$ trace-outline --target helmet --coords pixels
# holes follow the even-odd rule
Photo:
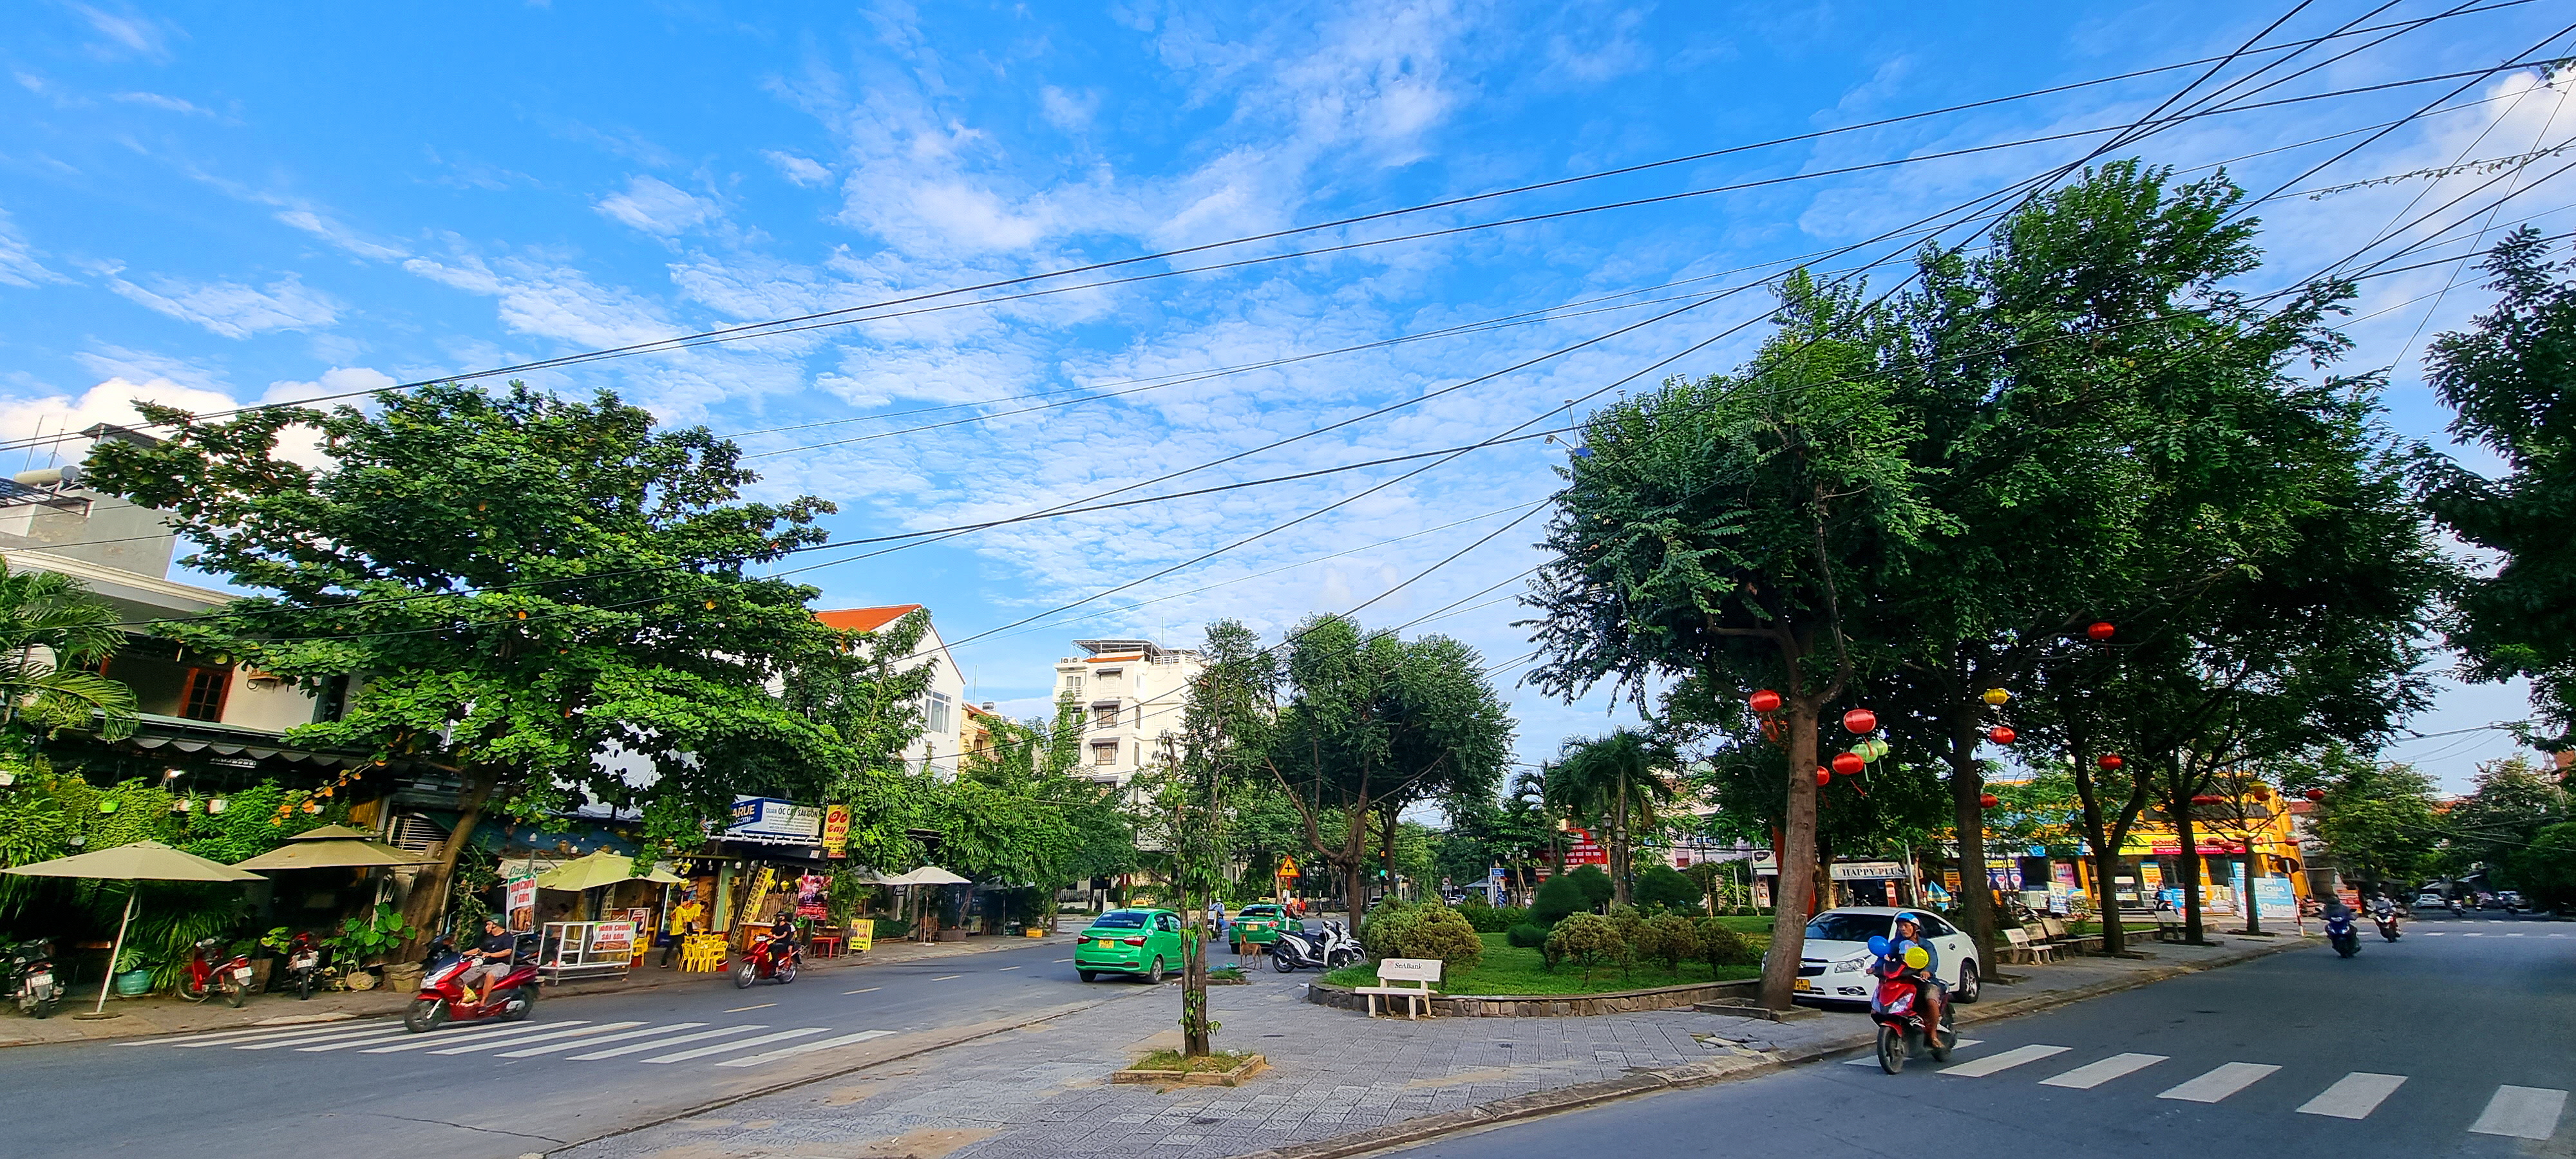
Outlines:
[[[1908,910],[1898,912],[1893,920],[1900,923],[1912,923],[1920,927],[1926,924],[1920,914],[1914,911]]]

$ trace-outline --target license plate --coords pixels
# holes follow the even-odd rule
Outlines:
[[[35,988],[43,988],[50,987],[54,980],[53,975],[49,973],[36,973],[30,975],[28,979],[28,986]]]
[[[292,960],[293,967],[300,969],[312,968],[318,965],[318,955],[301,955]]]
[[[232,972],[237,981],[246,983],[252,980],[254,971],[248,967],[237,967]]]
[[[1795,980],[1793,988],[1796,991],[1808,991],[1814,988],[1808,979],[1801,978]]]
[[[1105,949],[1114,947],[1115,943],[1114,939],[1100,939],[1095,942],[1097,947]]]

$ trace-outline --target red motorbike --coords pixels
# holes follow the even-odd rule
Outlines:
[[[181,995],[192,1002],[201,1002],[218,992],[232,1008],[244,1005],[251,991],[254,972],[247,955],[219,956],[224,939],[211,937],[196,942],[192,947],[191,958],[179,986]]]
[[[495,1017],[503,1021],[521,1021],[529,1017],[536,1003],[539,983],[535,963],[525,952],[514,958],[507,972],[489,982],[477,1000],[467,1002],[461,978],[477,959],[459,956],[443,942],[433,949],[432,966],[424,974],[419,995],[407,1006],[403,1020],[407,1031],[424,1034],[449,1021],[463,1022]]]
[[[1877,1026],[1877,1058],[1885,1074],[1900,1074],[1907,1060],[1919,1049],[1926,1049],[1935,1061],[1947,1062],[1956,1039],[1950,1008],[1944,1003],[1938,1028],[1929,1025],[1921,1011],[1921,988],[1919,980],[1905,973],[1902,967],[1890,962],[1883,973],[1870,1011]]]
[[[773,979],[783,984],[794,981],[801,961],[801,951],[791,931],[781,929],[755,937],[750,948],[737,963],[733,972],[733,979],[738,988],[747,988],[758,980]]]

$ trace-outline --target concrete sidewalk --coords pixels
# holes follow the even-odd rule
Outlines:
[[[577,1159],[693,1159],[842,1155],[972,1159],[1099,1154],[1204,1159],[1260,1153],[1284,1159],[1323,1159],[1633,1094],[1744,1077],[1866,1046],[1875,1034],[1864,1013],[1838,1012],[1787,1022],[1674,1010],[1580,1018],[1377,1019],[1304,1001],[1303,986],[1315,976],[1260,973],[1250,985],[1211,989],[1220,1049],[1262,1052],[1273,1068],[1240,1088],[1110,1086],[1106,1076],[1148,1049],[1177,1045],[1177,991],[1121,982],[1132,994],[1046,1023],[888,1065],[855,1071],[556,1152]],[[2016,985],[1990,985],[1982,1003],[1960,1009],[1963,1023],[2004,1017],[2315,943],[2302,938],[2225,938],[2208,947],[2153,944],[2137,959],[2083,958],[2059,965],[2024,967]]]
[[[280,991],[254,996],[241,1008],[228,1007],[217,997],[198,1004],[165,994],[129,999],[110,997],[106,1009],[119,1017],[92,1021],[72,1017],[96,1006],[95,983],[74,994],[52,1018],[42,1020],[20,1016],[0,1017],[0,1047],[204,1032],[247,1027],[290,1025],[398,1015],[414,994],[381,989],[358,992],[322,992],[305,1001]],[[803,971],[809,975],[1009,949],[1041,940],[997,936],[938,943],[882,942],[866,953],[828,959],[808,958]],[[730,986],[729,974],[658,969],[659,950],[626,978],[548,986],[543,996],[552,1002],[585,996],[677,987],[725,988]],[[1067,946],[1078,940],[1068,933],[1047,940]]]

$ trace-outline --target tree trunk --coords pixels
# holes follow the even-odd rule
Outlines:
[[[1395,892],[1397,880],[1395,873],[1396,844],[1401,820],[1396,811],[1391,807],[1384,811],[1381,828],[1381,839],[1380,860],[1382,876],[1388,896],[1392,897]]]
[[[1960,689],[1948,708],[1951,716],[1950,786],[1953,798],[1955,835],[1958,849],[1957,866],[1961,888],[1961,917],[1977,948],[1977,959],[1981,964],[2000,961],[1995,952],[1996,922],[1985,857],[1982,797],[1985,788],[1974,755],[1978,744],[1977,715],[1969,706],[1976,703]]]
[[[2094,858],[2096,905],[2103,932],[2104,954],[2115,956],[2125,953],[2125,933],[2120,920],[2120,910],[2116,888],[2118,862],[2116,852],[2105,852],[2102,844],[2096,841]]]
[[[1619,905],[1631,905],[1631,875],[1632,859],[1627,847],[1627,786],[1624,772],[1615,787],[1619,795],[1613,801],[1610,819],[1610,854],[1614,886],[1614,902]]]
[[[1817,723],[1821,702],[1804,695],[1789,698],[1786,745],[1788,776],[1784,831],[1781,847],[1774,850],[1779,882],[1774,896],[1775,922],[1770,951],[1765,960],[1760,994],[1764,1007],[1786,1011],[1793,1005],[1794,985],[1802,961],[1804,929],[1814,895],[1815,875],[1817,787],[1812,776],[1818,749]]]
[[[1207,993],[1208,979],[1207,951],[1212,932],[1207,928],[1204,904],[1195,904],[1184,910],[1185,925],[1182,1026],[1184,1035],[1183,1054],[1185,1058],[1204,1057],[1212,1052],[1212,1030],[1209,1017]]]
[[[2259,922],[2258,906],[2255,897],[2255,887],[2259,856],[2253,849],[2252,832],[2250,824],[2243,827],[2245,831],[2245,850],[2241,860],[2244,867],[2240,902],[2246,918],[2245,933],[2259,936],[2262,932]]]
[[[458,822],[446,840],[440,843],[437,860],[422,868],[416,875],[405,901],[402,918],[418,932],[399,951],[405,958],[415,957],[438,935],[461,851],[470,838],[490,797],[497,787],[497,774],[487,770],[468,769],[464,791],[460,794]]]
[[[2185,942],[2196,945],[2204,943],[2201,889],[2200,885],[2201,865],[2188,796],[2179,791],[2185,786],[2178,772],[2174,785],[2176,791],[2171,802],[2178,840],[2178,868],[2183,881]]]

